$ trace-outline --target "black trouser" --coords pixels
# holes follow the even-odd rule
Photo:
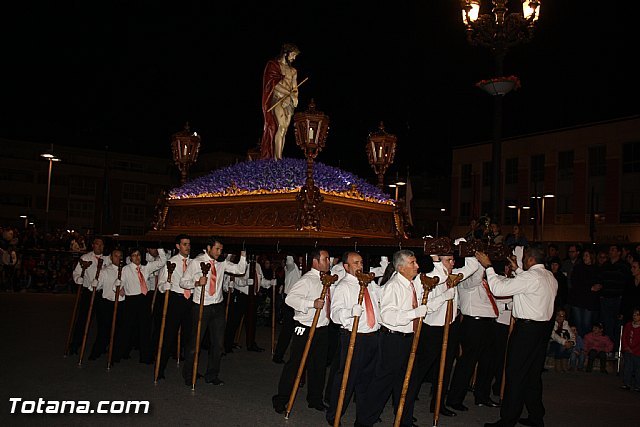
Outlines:
[[[595,359],[598,358],[600,361],[600,371],[605,373],[606,369],[606,364],[607,356],[606,352],[593,349],[591,349],[588,354],[587,369],[588,373],[592,370]]]
[[[149,291],[146,296],[149,300],[149,304],[151,316],[151,326],[150,328],[151,344],[152,353],[154,360],[155,358],[159,340],[159,336],[164,299],[164,294],[156,291]]]
[[[320,327],[315,329],[315,333],[309,351],[305,366],[307,378],[307,401],[310,405],[318,406],[323,404],[323,389],[325,384],[326,368],[328,331],[327,327]],[[275,407],[282,407],[286,406],[292,390],[309,334],[310,328],[298,322],[294,322],[294,333],[291,346],[291,356],[285,364],[279,381],[278,390],[278,394],[273,398],[272,402]]]
[[[72,342],[70,346],[72,354],[77,352],[82,343],[83,339],[84,331],[88,313],[92,291],[82,285],[76,285],[78,286],[82,286],[81,296],[78,305],[74,327]],[[95,311],[91,316],[95,316]]]
[[[504,368],[505,355],[509,334],[509,325],[507,325],[496,322],[494,325],[494,345],[492,351],[493,354],[492,359],[493,378],[495,378],[492,388],[492,391],[495,396],[500,396],[500,392]]]
[[[447,401],[449,405],[462,404],[466,395],[472,377],[477,364],[478,368],[474,390],[475,400],[484,402],[490,398],[490,383],[493,372],[491,363],[495,320],[491,318],[477,318],[470,316],[464,316],[460,328],[460,344],[463,352],[457,361],[455,370],[451,382],[451,387],[449,391]]]
[[[405,409],[403,414],[402,425],[412,425],[413,410],[415,399],[418,395],[424,378],[429,372],[433,373],[434,377],[430,379],[432,386],[432,395],[431,406],[434,407],[436,402],[438,377],[440,369],[440,359],[443,342],[444,326],[432,326],[423,324],[417,351],[416,360],[408,388]],[[448,339],[441,397],[441,406],[444,406],[445,397],[447,393],[452,366],[458,352],[459,339],[458,322],[454,321],[449,327]]]
[[[357,406],[357,422],[362,425],[371,426],[376,423],[386,404],[391,394],[394,410],[399,402],[407,364],[413,338],[413,334],[400,334],[385,332],[381,332],[379,339],[379,344],[374,376],[363,399]]]
[[[379,341],[377,332],[369,334],[358,334],[355,342],[351,365],[345,392],[342,414],[345,412],[351,399],[354,390],[356,394],[356,411],[362,411],[367,404],[365,400],[367,391],[374,377],[378,351]],[[336,416],[338,403],[348,350],[350,339],[350,331],[343,330],[340,334],[339,367],[334,376],[332,383],[332,389],[329,401],[330,405],[326,413],[327,420],[332,421]],[[356,419],[361,418],[357,414]]]
[[[224,351],[228,353],[232,351],[236,333],[240,325],[242,317],[247,312],[248,296],[238,290],[234,290],[231,296],[231,300],[229,303],[229,310],[228,319],[224,335]]]
[[[279,334],[278,339],[273,358],[277,360],[279,359],[283,359],[292,337],[294,329],[294,319],[293,319],[295,312],[293,308],[286,304],[283,304],[282,308],[283,316],[283,322],[282,327]]]
[[[327,363],[329,367],[329,372],[325,389],[324,396],[326,402],[331,402],[335,377],[340,368],[340,361],[342,342],[340,335],[341,333],[340,326],[331,321],[328,327],[328,352],[327,350],[328,359]]]
[[[181,336],[184,337],[181,341],[181,346],[191,339],[192,326],[191,311],[192,304],[191,299],[185,298],[183,294],[170,291],[164,291],[169,293],[169,298],[165,322],[165,326],[159,370],[159,375],[163,377],[170,356],[177,353],[177,343],[178,331],[181,330]],[[164,304],[164,294],[161,302]],[[180,354],[175,355],[178,359]],[[157,326],[160,330],[161,324]]]
[[[220,370],[221,355],[222,355],[224,343],[225,317],[225,307],[223,302],[215,304],[205,305],[203,309],[203,313],[199,339],[202,343],[205,332],[209,331],[210,346],[208,351],[207,368],[204,377],[206,381],[211,381],[218,377]],[[197,329],[200,307],[198,303],[191,303],[191,316],[192,332],[186,356],[186,359],[183,371],[184,380],[191,381],[192,379],[196,348]]]
[[[94,302],[94,309],[96,313],[97,333],[91,353],[90,357],[96,358],[107,351],[110,338],[110,334],[113,315],[114,302],[106,299],[102,298],[102,291],[98,291],[96,294],[96,299]]]
[[[551,332],[552,323],[547,321],[539,322],[517,320],[509,340],[507,354],[505,394],[500,413],[501,417],[501,424],[507,427],[515,426],[522,413],[523,405],[527,408],[529,420],[538,426],[544,426],[543,419],[545,410],[542,400],[542,380],[541,376],[545,361],[547,346]]]
[[[128,356],[133,347],[138,347],[140,354],[139,362],[150,363],[153,361],[152,354],[150,330],[151,326],[150,299],[142,294],[126,296],[126,303],[123,312],[123,329],[121,334],[116,337],[116,355],[115,360]]]

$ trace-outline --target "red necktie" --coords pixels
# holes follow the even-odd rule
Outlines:
[[[187,289],[185,289],[183,294],[186,299],[189,299],[191,295],[191,291]],[[185,271],[186,273],[187,267],[187,259],[185,258],[183,258],[183,275]]]
[[[364,289],[364,297],[367,320],[368,327],[372,329],[375,325],[375,314],[373,308],[373,306],[368,289],[366,286]]]
[[[412,305],[413,309],[417,308],[418,306],[416,290],[414,285],[412,281],[410,281],[410,283],[412,290]],[[417,331],[420,319],[417,318],[413,320],[413,331],[415,332]]]
[[[485,279],[482,279],[482,284],[484,288],[491,303],[495,316],[498,317],[499,315],[499,311],[493,295],[490,290],[488,283]]]
[[[210,280],[209,291],[209,295],[212,296],[215,294],[216,290],[217,275],[215,267],[215,262],[212,260],[210,260],[211,267],[210,270]]]
[[[330,287],[328,287],[327,290],[326,297],[325,310],[326,318],[329,319],[330,319],[330,310],[331,300]]]
[[[141,291],[143,295],[146,295],[148,291],[147,285],[143,275],[141,271],[141,267],[139,265],[137,268],[138,279],[139,279]]]

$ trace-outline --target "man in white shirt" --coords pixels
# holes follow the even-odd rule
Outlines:
[[[364,289],[363,300],[362,304],[357,304],[361,286],[356,276],[357,271],[363,272],[363,259],[357,252],[347,252],[343,255],[342,262],[346,274],[336,285],[331,304],[331,319],[340,326],[340,344],[339,367],[333,379],[330,404],[325,417],[332,426],[335,418],[351,333],[355,319],[359,318],[357,334],[344,400],[342,412],[346,411],[354,390],[356,394],[356,410],[364,409],[364,399],[370,383],[374,376],[378,349],[378,333],[380,326],[380,309],[377,303],[379,297],[374,294],[380,289],[372,281]]]
[[[497,296],[513,295],[513,315],[516,319],[513,331],[508,343],[506,370],[505,393],[500,413],[501,419],[493,423],[485,423],[485,427],[500,426],[512,427],[518,423],[528,426],[544,426],[544,419],[545,410],[542,401],[542,380],[541,376],[546,356],[546,350],[552,326],[550,320],[553,316],[554,300],[557,292],[558,284],[552,273],[544,268],[545,254],[544,249],[538,245],[531,245],[524,251],[523,260],[524,270],[517,267],[516,263],[511,259],[511,266],[515,271],[515,278],[508,278],[497,275],[487,255],[478,251],[475,256],[485,269],[489,286],[493,294]],[[528,412],[528,418],[519,418],[525,405]]]
[[[279,334],[273,358],[273,362],[279,364],[284,364],[283,358],[291,340],[294,329],[294,309],[290,306],[284,303],[282,307],[283,316],[282,327]],[[285,277],[283,295],[285,299],[294,283],[296,283],[301,277],[298,266],[294,263],[294,256],[288,255],[285,262]]]
[[[102,288],[99,288],[96,280],[97,266],[100,259],[102,259],[102,269],[111,263],[109,257],[103,254],[104,248],[104,241],[102,237],[96,236],[92,242],[92,251],[81,256],[79,260],[92,263],[87,268],[82,275],[81,261],[79,261],[73,271],[72,276],[75,283],[83,287],[79,303],[72,341],[70,345],[70,354],[77,354],[79,346],[82,344],[85,323],[86,323],[92,290],[95,285],[96,289],[96,300],[100,303]]]
[[[431,413],[435,410],[437,393],[436,389],[441,360],[441,352],[444,336],[444,328],[448,303],[451,299],[453,308],[449,329],[440,410],[440,415],[449,416],[456,416],[456,413],[445,406],[444,401],[449,382],[453,362],[458,352],[458,322],[456,321],[458,308],[458,292],[456,287],[449,287],[447,280],[449,274],[462,274],[464,278],[470,276],[478,269],[479,265],[475,259],[466,258],[464,268],[454,268],[455,262],[451,245],[440,246],[431,256],[434,262],[434,269],[429,275],[433,277],[437,276],[440,280],[437,286],[429,293],[427,303],[429,310],[423,321],[424,323],[417,350],[416,361],[407,393],[407,399],[403,419],[403,425],[409,425],[413,415],[414,402],[419,393],[424,378],[430,372],[436,375],[431,381],[432,385]]]
[[[166,316],[162,350],[158,376],[158,380],[165,378],[165,371],[169,357],[176,352],[178,331],[181,330],[181,347],[185,347],[191,336],[191,291],[180,286],[182,278],[191,262],[190,255],[191,244],[189,235],[181,234],[175,237],[175,246],[179,253],[168,260],[174,267],[169,281],[167,264],[160,270],[158,282],[159,292],[169,292],[169,298]],[[159,297],[155,305],[164,306],[163,301]]]
[[[130,254],[131,263],[122,268],[121,280],[114,283],[113,287],[121,285],[126,297],[126,303],[123,312],[123,331],[118,336],[114,350],[114,362],[118,362],[122,358],[129,358],[130,351],[135,345],[139,350],[139,362],[146,364],[154,363],[151,333],[151,299],[147,296],[150,292],[148,285],[148,278],[152,272],[160,270],[166,262],[166,257],[163,249],[159,249],[159,259],[142,265],[142,257],[145,252],[139,249],[133,249]]]
[[[476,364],[478,368],[474,389],[475,405],[479,406],[496,407],[500,405],[490,399],[490,384],[492,373],[490,359],[495,356],[492,351],[495,321],[499,314],[499,310],[495,299],[484,279],[484,268],[480,267],[472,274],[464,278],[457,287],[460,303],[460,310],[463,316],[460,328],[460,335],[461,355],[457,360],[456,365],[447,399],[447,405],[455,410],[464,411],[469,409],[463,404]],[[477,259],[468,257],[469,262],[477,264]]]
[[[400,250],[393,255],[393,264],[396,272],[382,289],[382,297],[380,305],[381,329],[379,356],[376,363],[375,374],[363,399],[358,405],[355,426],[374,426],[391,394],[393,398],[394,410],[399,402],[401,390],[414,333],[416,329],[420,318],[427,314],[427,305],[418,305],[422,295],[422,286],[415,282],[419,267],[414,252],[407,250]]]
[[[206,244],[206,250],[195,258],[189,265],[180,282],[182,288],[193,290],[193,300],[191,312],[192,333],[187,352],[183,373],[186,385],[192,386],[192,378],[196,347],[196,340],[202,342],[205,332],[209,331],[210,344],[207,367],[204,377],[206,383],[216,385],[224,385],[223,381],[219,379],[220,363],[224,345],[225,315],[225,307],[223,301],[223,280],[225,271],[236,274],[243,274],[247,266],[245,250],[241,252],[239,263],[234,264],[226,260],[221,262],[217,261],[222,252],[223,245],[218,238],[210,237]],[[196,335],[202,291],[204,294],[204,305],[200,336]],[[207,275],[203,275],[202,265],[210,265]]]
[[[110,256],[110,264],[102,270],[98,280],[98,287],[102,289],[101,296],[101,301],[96,305],[97,335],[88,360],[95,360],[107,351],[109,342],[115,301],[114,284],[118,277],[118,268],[122,259],[122,251],[119,249],[112,249]],[[121,333],[122,317],[121,314],[116,320],[116,331]],[[119,297],[118,313],[122,313],[123,307],[121,303],[125,300],[123,295]]]
[[[284,413],[291,393],[316,311],[321,310],[306,363],[307,387],[307,397],[308,407],[323,411],[327,408],[323,402],[323,390],[325,383],[327,352],[327,327],[330,317],[329,306],[325,307],[326,298],[320,299],[323,288],[319,273],[329,271],[329,253],[322,249],[314,249],[310,254],[311,263],[310,270],[301,277],[291,288],[284,302],[294,309],[294,333],[292,342],[290,359],[284,364],[278,387],[278,394],[272,397],[272,403],[276,413]]]

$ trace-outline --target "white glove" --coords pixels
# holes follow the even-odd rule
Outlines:
[[[116,289],[116,287],[120,286],[118,287],[122,288],[122,283],[120,279],[116,279],[113,286],[114,293]]]
[[[352,308],[351,313],[353,317],[360,317],[363,311],[363,309],[362,305],[358,304],[355,304]]]
[[[455,239],[454,244],[455,245],[457,246],[458,245],[462,242],[467,242],[465,238],[457,238],[459,239]]]
[[[98,286],[98,281],[95,279],[93,279],[90,286],[94,288],[97,288]]]
[[[76,281],[77,284],[82,285],[84,281],[84,278],[82,277],[78,277],[78,279]]]
[[[423,317],[426,315],[427,311],[427,306],[425,305],[419,305],[416,309],[412,310],[414,311],[414,319],[416,318]]]
[[[448,288],[443,294],[445,302],[446,301],[452,300],[455,296],[456,289],[454,288]]]
[[[169,291],[171,288],[171,283],[169,282],[165,282],[160,286],[160,290],[164,292]]]

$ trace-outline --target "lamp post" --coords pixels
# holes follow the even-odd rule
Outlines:
[[[501,167],[502,112],[502,99],[505,94],[519,86],[519,81],[515,76],[503,77],[503,66],[504,58],[510,48],[518,44],[532,39],[534,29],[540,13],[540,0],[523,0],[522,5],[522,11],[510,13],[507,7],[507,0],[491,0],[491,13],[481,14],[481,0],[461,0],[462,18],[465,25],[468,40],[471,45],[479,45],[489,48],[494,55],[496,77],[491,79],[478,82],[477,85],[494,97],[494,106],[492,156],[491,196],[492,218],[501,219],[500,187]]]
[[[378,178],[378,187],[384,191],[384,176],[389,166],[393,163],[397,144],[397,137],[385,131],[384,124],[381,120],[378,131],[370,132],[368,138],[368,142],[366,146],[366,150],[369,162]],[[397,201],[397,192],[396,199]]]
[[[197,161],[201,142],[201,138],[196,131],[192,132],[190,129],[188,121],[183,130],[172,135],[171,143],[173,159],[181,174],[180,184],[184,185],[187,180],[189,168]]]
[[[51,184],[53,163],[62,161],[53,154],[53,145],[52,143],[49,152],[43,153],[39,156],[48,160],[49,164],[48,171],[47,192],[45,212],[45,233],[48,232],[49,226],[49,216],[50,200]]]
[[[535,199],[537,204],[539,202],[541,206],[540,215],[539,214],[540,220],[540,236],[539,240],[544,242],[544,233],[545,211],[545,200],[549,198],[553,198],[556,196],[553,194],[546,194],[542,195],[532,196],[531,199]]]
[[[316,110],[315,102],[311,98],[307,111],[295,113],[293,118],[296,143],[303,151],[306,159],[307,165],[305,185],[301,187],[300,193],[296,196],[299,203],[297,218],[297,226],[298,230],[320,230],[320,219],[318,207],[323,199],[318,188],[315,184],[313,176],[313,163],[320,151],[324,148],[329,128],[329,117],[322,112]]]
[[[399,188],[406,185],[406,182],[401,180],[398,176],[397,174],[396,177],[396,181],[388,185],[389,188],[394,188],[395,190],[395,198],[396,202],[398,201],[399,197]]]

